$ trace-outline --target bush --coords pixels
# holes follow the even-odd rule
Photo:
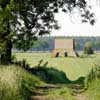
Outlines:
[[[42,79],[48,83],[54,83],[52,84],[61,83],[70,83],[70,81],[66,76],[66,74],[62,71],[57,70],[57,69],[52,68],[48,68],[41,66],[42,67],[37,67],[33,69],[30,70],[32,73],[38,76]]]
[[[94,52],[92,48],[92,46],[93,46],[91,42],[86,42],[84,48],[84,54],[93,54]]]
[[[93,54],[94,53],[92,48],[86,47],[84,49],[84,54]]]

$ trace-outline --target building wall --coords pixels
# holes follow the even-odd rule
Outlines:
[[[56,38],[55,40],[55,44],[54,48],[57,49],[69,49],[67,50],[71,49],[74,49],[74,40],[72,39],[60,38]]]

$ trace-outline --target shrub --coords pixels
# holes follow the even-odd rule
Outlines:
[[[42,79],[48,83],[54,83],[52,84],[61,83],[69,83],[70,81],[66,76],[66,74],[62,71],[56,70],[58,69],[50,68],[46,68],[45,66],[43,67],[42,65],[41,67],[37,67],[33,69],[30,70],[32,73],[38,76]]]
[[[93,46],[91,42],[86,42],[84,48],[84,54],[93,54],[94,52],[92,48],[92,46]]]

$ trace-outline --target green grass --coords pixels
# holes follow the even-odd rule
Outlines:
[[[41,64],[41,66],[45,64],[46,62],[47,64],[46,68],[47,67],[52,67],[61,71],[63,71],[70,80],[74,80],[78,79],[78,78],[83,76],[83,77],[87,75],[91,69],[93,66],[94,68],[94,64],[99,64],[100,60],[100,54],[96,54],[89,56],[84,56],[80,58],[75,58],[69,57],[65,58],[63,57],[55,58],[51,57],[51,53],[15,53],[12,55],[15,55],[18,61],[23,60],[21,59],[26,59],[26,61],[31,65],[29,66],[34,67],[38,65],[40,60],[42,59],[43,61]]]
[[[63,85],[61,89],[56,89],[52,91],[49,91],[48,95],[46,96],[47,100],[77,100],[73,95],[72,97],[72,93],[71,89],[68,88],[64,86],[63,88]]]
[[[88,99],[89,100],[100,100],[100,79],[96,79],[94,82],[93,80],[89,87],[87,91],[86,91],[84,95],[87,95]]]
[[[31,92],[31,91],[35,89],[35,87],[40,85],[44,85],[46,84],[41,81],[40,80],[39,78],[29,73],[23,69],[17,66],[11,65],[12,66],[8,65],[10,66],[0,66],[0,100],[26,100],[32,95]]]
[[[100,82],[100,66],[95,67],[92,71],[91,69],[91,72],[89,74],[89,75],[85,78],[89,80],[87,81],[88,83],[88,87],[87,91],[85,91],[84,95],[86,95],[88,99],[89,100],[99,100],[100,98],[100,84],[99,86]]]
[[[50,53],[15,53],[12,55],[16,55],[17,60],[19,61],[25,59],[26,59],[27,63],[29,63],[31,67],[40,66],[40,73],[42,69],[44,72],[48,72],[48,76],[52,75],[51,76],[55,79],[54,80],[58,78],[62,82],[62,78],[56,76],[66,75],[70,80],[75,80],[83,76],[87,76],[92,68],[96,66],[94,65],[97,64],[98,65],[100,61],[100,56],[99,54],[95,54],[90,56],[84,56],[80,58],[74,58],[70,57],[66,58],[62,57],[58,58],[52,58]],[[33,90],[37,91],[36,87],[38,86],[38,87],[46,85],[43,81],[41,81],[38,77],[33,75],[25,70],[17,66],[13,65],[5,66],[1,65],[0,68],[0,100],[27,100],[31,95],[35,95],[31,93]],[[77,100],[77,96],[73,96],[72,93],[72,89],[67,86],[67,84],[63,87],[62,83],[60,84],[61,88],[57,89],[48,90],[47,93],[49,93],[45,96],[47,99],[48,100],[70,100]],[[89,86],[88,90],[83,93],[82,95],[88,99],[86,100],[99,100],[100,96],[100,80],[98,79],[95,80],[90,83]],[[41,59],[41,63],[39,66],[39,63]],[[42,68],[41,70],[41,66],[45,66]],[[44,60],[42,62],[41,58],[42,59]],[[65,78],[65,77],[66,76],[62,77]],[[45,76],[44,73],[43,75]],[[54,68],[51,68],[52,67]],[[47,73],[46,74],[47,76]],[[53,75],[55,76],[52,76]],[[58,83],[58,80],[57,81]]]

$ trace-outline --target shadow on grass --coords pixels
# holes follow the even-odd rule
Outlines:
[[[78,57],[83,58],[95,58],[96,56],[97,55],[91,54],[86,55],[88,54],[83,54]]]
[[[81,77],[75,81],[72,81],[69,79],[68,78],[64,72],[57,69],[56,70],[54,66],[48,67],[50,68],[47,67],[48,63],[49,62],[45,62],[42,66],[43,60],[44,59],[41,59],[38,64],[35,68],[30,68],[29,71],[33,74],[40,77],[41,79],[48,83],[53,84],[62,84],[60,83],[65,84],[78,84],[83,86],[84,84],[84,79],[86,78],[82,77]]]
[[[45,62],[44,64],[43,59],[41,59],[37,65],[37,66],[34,67],[36,68],[30,68],[29,64],[27,64],[26,60],[25,60],[15,63],[16,64],[20,66],[29,72],[39,77],[44,81],[51,84],[78,84],[82,86],[84,85],[84,80],[85,78],[84,77],[80,77],[78,80],[74,81],[69,80],[64,72],[56,69],[54,66],[48,67],[50,68],[47,67],[48,63],[49,62]]]
[[[54,83],[52,84],[61,83],[70,83],[70,82],[69,78],[68,80],[64,72],[58,70],[53,68],[41,67],[38,67],[30,69],[30,71],[33,75],[34,74],[38,76],[43,80],[48,83]]]

